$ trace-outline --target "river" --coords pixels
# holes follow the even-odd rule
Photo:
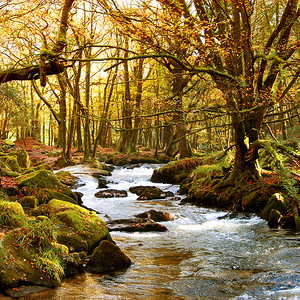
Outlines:
[[[82,185],[75,190],[84,194],[83,204],[100,212],[99,216],[104,220],[124,218],[129,218],[139,213],[152,209],[171,213],[176,218],[172,221],[159,222],[168,228],[168,232],[137,233],[111,232],[112,237],[117,244],[131,259],[133,263],[127,270],[104,275],[98,275],[86,273],[64,281],[62,286],[52,291],[51,295],[47,294],[46,299],[70,299],[74,300],[89,299],[277,299],[300,299],[300,241],[299,234],[285,230],[273,230],[268,227],[265,221],[254,215],[247,218],[242,216],[234,219],[218,219],[226,214],[225,212],[188,205],[180,205],[180,200],[163,200],[137,201],[137,196],[129,192],[127,198],[117,198],[101,199],[94,197],[97,190],[98,180],[91,175],[92,170],[83,166],[75,166],[64,169],[79,177]],[[144,165],[131,169],[117,167],[108,178],[110,188],[128,191],[130,186],[145,185],[154,185],[162,189],[177,192],[179,187],[175,185],[151,183],[149,180],[156,165]]]

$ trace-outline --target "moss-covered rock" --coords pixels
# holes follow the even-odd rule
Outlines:
[[[38,199],[40,204],[45,204],[49,202],[50,200],[55,199],[56,199],[72,203],[77,204],[77,202],[74,198],[74,195],[72,199],[70,196],[69,196],[54,190],[52,190],[46,188],[44,189],[39,190],[39,191],[36,195],[36,196]]]
[[[118,246],[108,241],[102,241],[98,247],[94,250],[86,266],[86,271],[94,273],[104,273],[108,272],[122,269],[127,268],[131,265],[131,261],[129,257],[122,252]]]
[[[60,181],[64,184],[69,185],[67,186],[71,186],[77,183],[77,178],[69,172],[67,171],[62,170],[55,173],[55,174]]]
[[[269,216],[268,220],[268,224],[270,228],[278,228],[279,222],[282,216],[280,212],[278,210],[272,209]]]
[[[0,201],[0,226],[19,227],[27,225],[27,221],[25,216],[24,211],[20,203],[14,202]]]
[[[88,247],[88,252],[91,253],[95,247],[99,245],[100,241],[104,240],[109,238],[109,233],[107,228],[105,222],[98,217],[95,212],[86,209],[75,204],[65,202],[59,200],[53,199],[48,203],[49,215],[50,219],[55,223],[64,225],[70,228],[83,239],[87,243]]]
[[[33,172],[32,172],[19,176],[15,179],[18,184],[20,188],[25,187],[32,187],[37,190],[46,188],[48,189],[55,190],[61,193],[76,199],[76,197],[68,187],[60,182],[60,181],[51,170],[38,170]]]
[[[1,156],[0,158],[0,162],[1,160],[11,171],[16,172],[20,172],[21,170],[18,161],[17,156],[13,155],[9,155],[5,156]]]
[[[15,151],[16,158],[17,156],[18,163],[21,168],[26,169],[30,168],[31,162],[28,154],[26,150],[22,149]]]
[[[33,208],[37,207],[39,203],[37,198],[34,196],[26,196],[21,198],[17,201],[22,205],[23,208]]]
[[[167,164],[161,168],[154,170],[151,180],[152,182],[175,183],[180,183],[189,176],[194,169],[202,163],[202,159],[198,158],[188,158],[186,159],[182,159],[178,161],[174,162],[171,162]]]
[[[67,246],[70,252],[81,252],[83,251],[87,253],[89,249],[87,241],[80,236],[80,235],[70,228],[64,225],[58,224],[55,229],[56,234],[58,243],[62,244]]]
[[[14,177],[18,176],[20,171],[20,167],[17,160],[17,157],[13,155],[5,154],[1,153],[4,155],[0,155],[0,176],[7,176]]]
[[[61,254],[62,248],[57,246],[51,225],[49,222],[36,222],[28,226],[14,230],[5,235],[0,248],[0,288],[4,290],[8,288],[17,287],[25,283],[50,287],[54,287],[59,286],[64,275],[63,269],[59,255]]]
[[[272,210],[272,209],[276,210],[282,214],[284,214],[285,216],[287,209],[285,203],[285,201],[283,195],[279,193],[275,193],[269,200],[266,206],[263,210],[261,214],[261,217],[266,220],[268,220],[270,215],[270,213]]]
[[[70,253],[72,254],[62,255],[61,258],[63,263],[64,273],[66,278],[68,278],[77,274],[80,273],[84,272],[85,257],[78,253]]]
[[[28,169],[24,171],[23,170],[23,175],[34,172],[41,170],[45,170],[52,171],[53,173],[53,169],[50,165],[46,164],[40,164],[42,165],[38,165],[34,167]]]

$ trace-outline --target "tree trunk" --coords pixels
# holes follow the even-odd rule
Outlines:
[[[183,70],[179,69],[175,69],[172,81],[172,92],[173,96],[172,98],[173,102],[174,112],[173,120],[176,125],[176,132],[179,152],[180,158],[190,157],[192,156],[192,152],[187,138],[185,118],[185,114],[183,110],[183,105],[182,100],[184,87],[188,84],[188,79],[185,79],[182,74]]]

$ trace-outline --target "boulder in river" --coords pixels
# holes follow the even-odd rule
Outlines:
[[[47,208],[48,213],[50,218],[54,223],[64,225],[71,228],[81,239],[87,243],[88,249],[88,253],[92,253],[93,249],[98,246],[101,241],[105,239],[111,239],[107,228],[105,222],[98,217],[95,212],[86,209],[75,204],[74,204],[54,199],[48,203]]]
[[[108,241],[102,241],[98,247],[94,250],[89,260],[86,265],[86,271],[93,273],[105,273],[118,270],[127,268],[131,265],[131,261],[129,257],[121,251],[119,247],[113,243]]]
[[[107,190],[98,191],[95,195],[95,197],[100,198],[106,198],[123,197],[127,197],[127,192],[124,190],[106,189]]]
[[[162,167],[158,169],[154,170],[151,180],[152,182],[175,183],[180,183],[189,176],[196,167],[202,164],[203,159],[201,158],[186,158],[174,162],[174,161],[170,162]]]
[[[150,210],[143,213],[138,214],[136,217],[143,218],[147,218],[157,222],[162,221],[169,221],[174,219],[170,213],[159,211],[154,210]]]
[[[129,189],[129,191],[138,195],[139,196],[137,200],[146,200],[159,199],[163,199],[169,197],[173,197],[174,195],[173,193],[169,191],[165,192],[158,188],[154,186],[134,186]]]
[[[131,219],[126,219],[112,220],[107,223],[109,230],[110,231],[114,231],[133,232],[145,232],[156,231],[160,232],[167,231],[166,227],[147,218],[129,218]]]

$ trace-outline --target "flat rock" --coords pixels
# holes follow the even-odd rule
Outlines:
[[[106,190],[98,191],[95,195],[95,197],[100,198],[106,198],[123,197],[127,197],[127,191],[123,190],[108,189]]]
[[[159,223],[153,222],[151,220],[147,220],[149,221],[143,222],[123,224],[118,224],[113,226],[109,226],[108,225],[109,231],[114,231],[133,232],[148,232],[155,231],[162,232],[167,231],[167,228]]]
[[[170,213],[159,211],[154,210],[150,210],[143,213],[138,214],[136,217],[141,218],[145,218],[150,219],[157,222],[162,221],[169,221],[174,219]]]

